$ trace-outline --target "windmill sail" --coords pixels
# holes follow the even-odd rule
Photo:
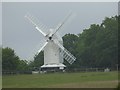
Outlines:
[[[71,64],[77,59],[66,49],[61,45],[58,41],[54,40],[55,44],[57,44],[60,48],[62,51],[61,50],[60,55],[62,55],[65,60],[66,60]]]
[[[66,61],[67,60],[71,65],[76,59],[68,50],[64,48],[63,52],[59,54],[63,55],[63,59],[64,57]]]
[[[38,50],[37,54],[39,54],[44,48],[48,43],[49,42],[45,42],[43,46]]]
[[[46,36],[46,33],[41,30],[45,30],[45,31],[49,29],[44,25],[42,23],[38,22],[39,21],[32,16],[33,15],[27,14],[26,13],[25,18],[27,18],[35,27],[35,28],[45,36]]]
[[[70,13],[65,17],[63,21],[59,23],[57,27],[56,26],[55,31],[53,35],[61,28],[70,17],[72,14],[72,12],[68,12]]]

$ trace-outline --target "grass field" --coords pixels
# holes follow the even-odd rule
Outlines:
[[[4,76],[2,77],[3,81],[2,87],[5,88],[116,88],[118,84],[118,73],[116,72],[87,72],[83,73],[58,73],[44,74],[28,75],[20,75]]]

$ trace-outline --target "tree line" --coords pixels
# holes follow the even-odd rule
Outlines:
[[[107,16],[104,20],[103,20],[101,24],[92,24],[89,29],[84,29],[83,32],[78,34],[79,35],[71,34],[67,34],[62,37],[63,39],[63,44],[65,48],[69,51],[77,58],[75,62],[71,65],[64,60],[64,63],[69,69],[74,68],[116,68],[116,66],[118,63],[118,43],[119,43],[118,36],[119,36],[118,29],[120,26],[118,25],[120,22],[120,16],[116,16],[108,18]],[[43,65],[44,56],[43,51],[37,55],[34,56],[34,60],[30,62],[29,62],[26,60],[20,60],[19,56],[16,55],[14,50],[8,47],[4,48],[2,48],[2,69],[5,70],[26,70],[31,70],[36,67],[41,67],[39,66]]]
[[[69,51],[75,55],[77,59],[75,63],[69,67],[86,67],[90,68],[90,67],[94,68],[98,67],[99,68],[116,68],[116,66],[118,63],[118,17],[113,17],[111,18],[107,18],[101,23],[103,24],[97,25],[95,24],[91,25],[89,29],[87,29],[83,30],[83,32],[77,36],[73,34],[67,34],[63,37],[64,43],[64,45]]]

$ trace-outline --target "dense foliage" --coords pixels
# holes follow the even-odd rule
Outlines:
[[[73,34],[67,34],[63,36],[63,43],[64,47],[70,51],[77,59],[72,65],[70,65],[65,61],[64,63],[70,68],[107,68],[116,68],[116,66],[118,63],[118,22],[120,23],[118,16],[116,16],[114,17],[108,18],[106,17],[101,24],[92,24],[89,29],[87,29],[83,30],[83,32],[77,35]],[[19,58],[12,49],[8,48],[3,48],[2,53],[2,60],[3,70],[25,70],[30,69],[34,67],[38,67],[42,65],[43,65],[43,58],[44,60],[43,52],[40,53],[34,57],[34,61],[31,61],[28,65],[27,61],[23,60],[20,60]]]
[[[7,48],[3,48],[2,51],[2,70],[4,71],[8,70],[6,71],[11,70],[13,71],[18,70],[27,70],[28,68],[27,61],[25,60],[20,60],[19,58],[15,53],[13,49],[6,47]]]
[[[97,25],[95,24],[91,25],[89,29],[85,29],[81,34],[78,34],[79,37],[76,36],[72,34],[68,34],[63,37],[65,47],[73,54],[75,55],[77,59],[76,62],[70,67],[94,67],[107,68],[115,68],[118,62],[118,30],[118,18],[116,15],[115,17],[109,18],[105,18],[101,25]],[[73,39],[70,38],[72,37]]]

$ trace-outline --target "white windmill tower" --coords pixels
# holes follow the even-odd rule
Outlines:
[[[40,24],[37,23],[33,17],[34,16],[29,15],[29,14],[24,16],[34,25],[35,29],[36,29],[41,33],[42,33],[45,38],[45,42],[46,41],[43,45],[38,51],[38,55],[43,49],[44,51],[44,65],[41,66],[41,69],[44,70],[48,69],[51,70],[49,69],[58,70],[62,70],[66,67],[63,63],[64,59],[68,61],[71,65],[76,59],[68,50],[63,47],[63,42],[62,37],[59,37],[58,33],[57,35],[58,30],[62,29],[61,28],[71,15],[71,13],[69,13],[62,22],[58,24],[58,26],[54,29],[48,29],[48,33],[42,32],[47,28],[44,25]]]

